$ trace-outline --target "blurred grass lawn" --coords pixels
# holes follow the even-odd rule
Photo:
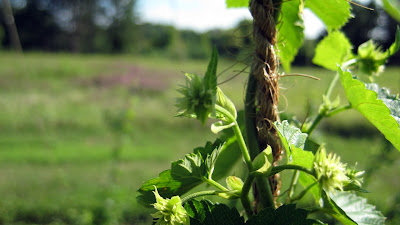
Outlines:
[[[174,102],[177,95],[176,90],[184,81],[182,71],[204,73],[207,61],[178,61],[162,58],[144,58],[129,56],[78,55],[31,53],[21,56],[2,52],[0,56],[0,197],[0,224],[134,224],[149,223],[148,211],[135,203],[136,191],[144,181],[153,177],[169,167],[169,163],[192,151],[196,147],[216,138],[209,130],[208,126],[201,126],[197,121],[173,117],[176,113]],[[350,165],[359,162],[358,169],[367,169],[372,161],[381,151],[383,145],[382,136],[356,112],[348,111],[325,121],[314,135],[315,140],[326,142],[327,149],[338,153]],[[296,115],[299,120],[304,120],[310,108],[315,111],[321,101],[321,97],[334,73],[317,68],[293,68],[293,72],[309,74],[319,77],[321,82],[302,77],[281,77],[281,111]],[[392,148],[388,154],[393,160],[391,164],[377,165],[366,187],[371,193],[364,195],[383,212],[388,211],[400,189],[400,180],[398,174],[400,167],[400,154]],[[133,129],[132,134],[124,140],[119,164],[113,162],[112,155],[116,142],[115,134],[107,127],[106,114],[123,110],[129,106],[134,110]],[[220,87],[239,107],[243,108],[243,96],[246,77],[245,73]],[[400,92],[400,68],[389,68],[376,82],[390,88],[394,94]],[[219,77],[219,81],[226,80],[246,66],[236,65]],[[229,67],[233,62],[221,60],[219,71]],[[344,96],[338,87],[339,95]],[[347,101],[342,97],[342,103]]]

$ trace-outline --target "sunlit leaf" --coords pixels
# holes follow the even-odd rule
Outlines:
[[[331,198],[336,204],[339,207],[346,213],[346,215],[356,222],[359,225],[383,225],[385,222],[385,218],[382,213],[376,210],[375,206],[368,204],[366,199],[349,192],[338,192],[335,194],[330,196]]]
[[[278,40],[279,40],[277,45],[279,50],[280,61],[286,71],[290,71],[290,66],[298,52],[299,48],[302,46],[304,37],[304,27],[302,18],[300,14],[300,1],[287,1],[282,4],[281,13],[282,17],[280,25],[278,27],[279,31],[278,36]]]
[[[226,0],[227,9],[228,8],[235,8],[248,7],[249,5],[249,0]]]
[[[338,206],[325,192],[326,191],[322,191],[321,194],[321,196],[323,200],[323,208],[324,208],[326,213],[327,213],[343,224],[350,225],[357,225],[357,223],[348,216],[345,211]]]
[[[344,0],[323,0],[325,1],[317,0],[305,0],[305,7],[310,8],[323,22],[327,26],[328,30],[338,29],[348,22],[351,16],[350,8],[351,8],[348,2]]]
[[[296,127],[291,125],[286,120],[282,122],[277,121],[274,124],[277,130],[283,145],[288,153],[288,157],[290,157],[291,153],[291,148],[289,148],[293,145],[298,148],[304,148],[304,145],[306,141],[308,135],[304,133],[302,133],[300,129]]]
[[[315,64],[323,67],[330,70],[337,71],[337,64],[342,64],[351,53],[352,46],[350,42],[347,38],[341,31],[335,31],[328,34],[317,46],[315,55],[312,61]]]
[[[292,144],[291,151],[291,160],[289,163],[289,164],[302,166],[310,169],[313,168],[314,156],[312,152],[311,151],[307,151],[300,148],[298,148],[293,145]]]
[[[400,23],[400,5],[398,1],[396,0],[382,0],[383,6],[383,7],[388,14]]]
[[[353,78],[350,72],[346,71],[346,73],[339,68],[340,79],[343,87],[344,87],[346,95],[352,107],[358,111],[374,125],[385,137],[388,140],[400,151],[400,130],[399,125],[395,118],[390,114],[398,112],[397,110],[391,111],[384,101],[380,100],[377,93],[371,90],[368,90],[364,83],[358,80]],[[398,103],[395,99],[393,106],[395,107]]]

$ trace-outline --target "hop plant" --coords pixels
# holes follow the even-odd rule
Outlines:
[[[343,190],[343,185],[349,182],[349,178],[347,176],[346,164],[340,163],[340,157],[336,156],[336,154],[329,153],[329,155],[326,154],[326,150],[322,147],[318,151],[315,156],[314,163],[314,170],[318,180],[324,190],[328,192],[334,192],[336,189]]]
[[[182,202],[179,196],[175,196],[170,199],[165,199],[160,196],[158,192],[156,187],[155,186],[155,191],[153,192],[156,198],[156,203],[153,204],[154,208],[158,210],[156,213],[152,214],[152,218],[158,219],[156,223],[156,225],[178,225],[180,224],[189,225],[189,217],[186,211],[182,205]]]

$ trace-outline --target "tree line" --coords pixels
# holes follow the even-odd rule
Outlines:
[[[136,0],[28,0],[24,1],[20,0],[12,2],[15,23],[18,29],[21,45],[25,51],[71,52],[78,53],[123,53],[141,55],[148,55],[155,54],[182,59],[186,58],[203,59],[208,57],[213,45],[217,48],[222,57],[245,59],[251,54],[252,38],[251,39],[252,27],[251,21],[240,21],[235,28],[225,30],[217,29],[201,33],[190,30],[179,30],[172,26],[147,23],[142,23],[136,12]],[[372,37],[380,43],[386,49],[394,40],[397,22],[392,19],[382,10],[369,11],[361,7],[353,6],[355,18],[346,25],[343,30],[356,47]],[[308,51],[322,38],[324,33],[316,40],[307,40],[293,64],[304,65],[310,64],[313,52]],[[11,41],[4,13],[4,5],[0,4],[0,16],[1,20],[0,29],[0,48],[7,49],[11,48]],[[398,53],[391,61],[391,63],[400,63],[400,58]],[[372,8],[377,8],[372,1],[368,6]]]

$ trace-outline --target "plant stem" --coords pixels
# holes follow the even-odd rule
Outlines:
[[[290,165],[282,165],[274,167],[273,167],[271,171],[268,175],[269,176],[271,176],[284,170],[295,170],[302,171],[309,174],[313,176],[315,176],[312,170],[304,167],[302,166],[297,165],[293,165],[289,164]]]
[[[254,180],[254,176],[253,176],[250,174],[249,174],[246,179],[242,189],[241,198],[241,202],[247,214],[250,218],[252,214],[253,216],[253,212],[251,204],[249,198],[249,194],[252,184]]]
[[[204,178],[204,181],[217,188],[223,191],[229,191],[229,190],[217,182],[211,179]]]
[[[296,170],[293,175],[290,185],[290,188],[288,192],[288,199],[286,200],[290,201],[295,191],[295,187],[297,184],[298,179],[300,174],[300,172]]]
[[[260,153],[259,146],[257,139],[256,118],[255,95],[257,86],[257,82],[254,76],[250,75],[248,79],[245,100],[245,125],[247,137],[247,143],[251,159],[253,159]],[[262,207],[266,208],[267,207],[274,207],[274,202],[272,193],[268,179],[265,177],[256,177],[256,185],[259,197],[259,201]],[[249,74],[253,74],[252,72]]]
[[[222,107],[218,105],[215,105],[215,109],[222,114],[228,119],[229,119],[229,122],[233,122],[235,124],[232,128],[236,137],[240,148],[244,159],[249,171],[249,172],[253,171],[253,167],[250,155],[245,142],[242,134],[236,120],[232,114],[228,111]]]
[[[295,197],[291,199],[290,198],[290,202],[292,202],[300,200],[312,187],[318,183],[319,182],[314,182],[314,183],[310,185],[306,188],[300,193]]]
[[[353,107],[349,104],[347,105],[342,106],[330,111],[327,114],[326,112],[326,117],[330,117],[336,114],[341,112],[352,108]]]
[[[188,195],[183,198],[182,199],[182,205],[183,205],[188,201],[194,198],[202,196],[212,195],[216,195],[218,192],[214,190],[210,190],[212,191],[202,191],[193,193]]]

